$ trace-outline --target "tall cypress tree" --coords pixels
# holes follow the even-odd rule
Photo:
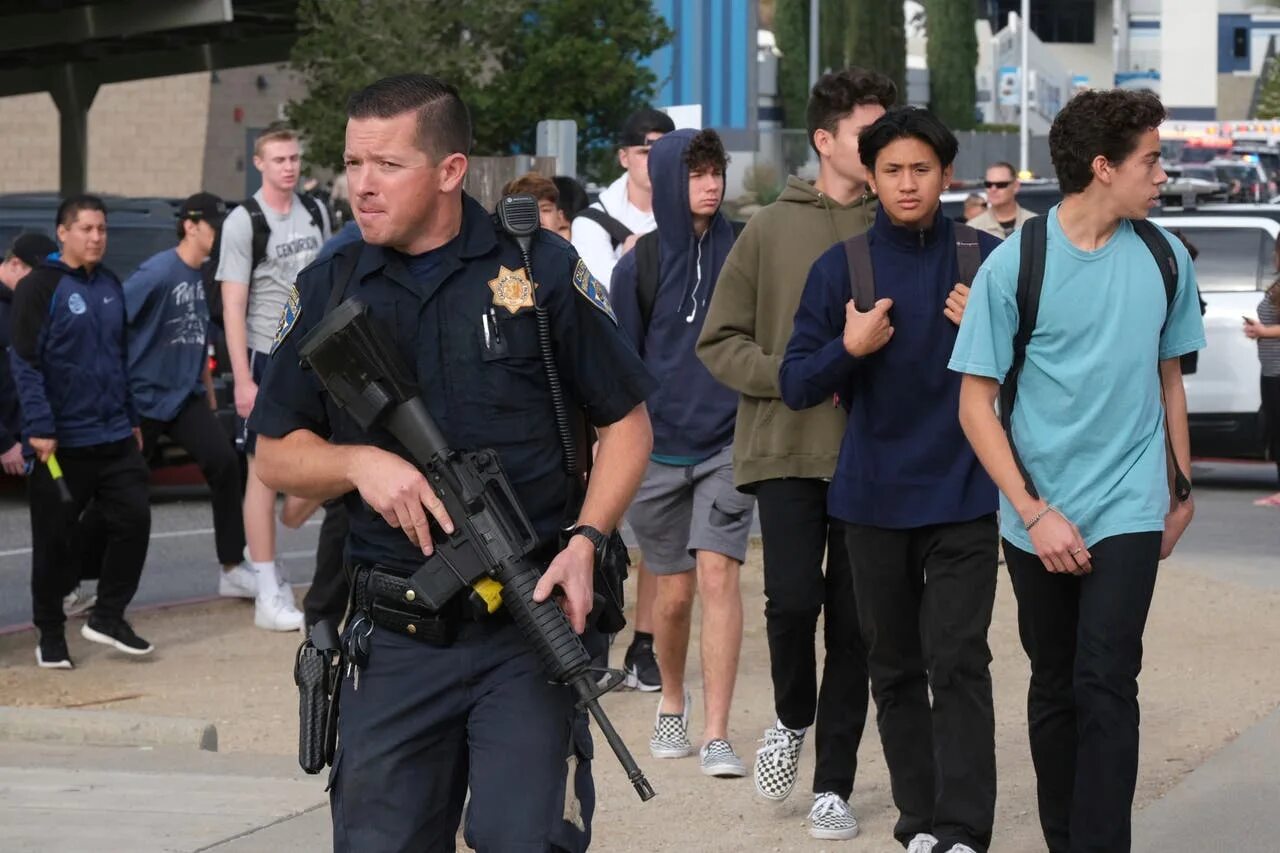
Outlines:
[[[976,11],[973,0],[925,0],[928,41],[927,60],[930,72],[931,108],[946,125],[955,131],[973,129],[976,123],[976,93],[975,70],[977,60]]]
[[[779,91],[784,113],[784,126],[793,128],[805,126],[805,109],[808,97],[808,0],[777,0],[775,8],[774,31],[777,46],[782,55],[779,61]]]

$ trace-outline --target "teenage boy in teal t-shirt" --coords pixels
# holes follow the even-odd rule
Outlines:
[[[1035,328],[1026,350],[1012,414],[1011,437],[1039,497],[1029,494],[993,405],[1010,369],[1019,318],[1017,291],[1022,231],[994,252],[976,277],[949,367],[964,374],[960,400],[961,423],[981,462],[1001,490],[1001,536],[1018,605],[1020,637],[1032,665],[1028,715],[1042,826],[1050,851],[1129,851],[1131,811],[1138,764],[1137,676],[1141,668],[1142,638],[1160,560],[1169,554],[1192,518],[1194,503],[1175,497],[1168,447],[1182,472],[1191,470],[1186,404],[1178,357],[1205,346],[1192,262],[1181,242],[1162,230],[1178,264],[1177,288],[1171,304],[1152,253],[1129,222],[1146,217],[1167,177],[1161,166],[1158,128],[1166,112],[1155,95],[1117,90],[1081,93],[1058,114],[1050,133],[1050,150],[1065,200],[1049,212],[1044,276]]]

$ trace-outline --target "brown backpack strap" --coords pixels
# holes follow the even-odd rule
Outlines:
[[[876,302],[874,278],[867,234],[863,233],[850,238],[844,242],[851,287],[856,309],[861,312],[870,311]]]

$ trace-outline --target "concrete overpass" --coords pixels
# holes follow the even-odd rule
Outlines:
[[[297,30],[297,0],[30,0],[0,3],[0,97],[48,91],[60,112],[60,192],[65,195],[83,192],[87,178],[87,114],[100,87],[112,83],[288,60]]]

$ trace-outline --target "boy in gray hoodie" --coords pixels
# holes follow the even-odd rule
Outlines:
[[[791,412],[782,402],[778,374],[810,266],[828,248],[870,228],[876,209],[858,153],[858,134],[896,101],[896,85],[882,74],[854,68],[824,75],[814,86],[807,108],[808,132],[820,164],[816,183],[792,176],[779,200],[753,215],[721,270],[696,351],[715,378],[741,394],[732,448],[736,486],[756,494],[763,537],[767,629],[777,718],[765,731],[753,772],[757,792],[771,800],[785,799],[794,787],[807,728],[816,723],[817,752],[809,833],[817,839],[838,840],[855,837],[859,827],[849,804],[868,701],[867,668],[843,534],[827,513],[827,489],[845,429],[846,414],[838,404]],[[820,695],[814,646],[817,618],[825,610],[825,655]]]

